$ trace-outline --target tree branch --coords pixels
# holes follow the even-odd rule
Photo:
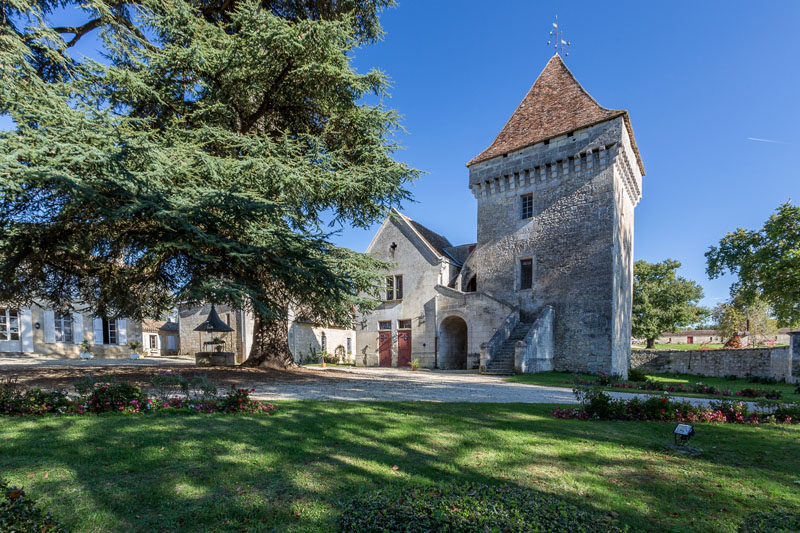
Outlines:
[[[67,42],[67,47],[70,47],[77,43],[82,36],[100,26],[104,21],[103,17],[91,20],[81,26],[71,27],[56,27],[52,28],[55,32],[60,33],[74,34],[74,36],[71,40]]]
[[[258,109],[243,121],[242,129],[242,133],[247,133],[252,127],[267,111],[272,97],[280,83],[284,80],[292,68],[292,63],[288,63],[281,72],[265,95]]]

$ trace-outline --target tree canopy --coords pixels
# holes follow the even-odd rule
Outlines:
[[[659,263],[649,263],[643,260],[636,261],[634,265],[634,276],[632,318],[632,333],[634,337],[646,339],[648,348],[653,347],[655,339],[664,331],[669,331],[701,321],[709,312],[698,304],[703,297],[702,286],[675,274],[681,265],[679,261],[668,259]]]
[[[356,73],[350,64],[350,51],[381,36],[377,15],[391,0],[267,1],[101,0],[17,0],[0,8],[0,114],[10,114],[16,129],[0,133],[0,293],[11,303],[38,301],[65,308],[78,299],[103,315],[156,316],[180,302],[222,302],[254,311],[262,333],[271,327],[278,340],[268,347],[255,341],[253,350],[286,352],[286,309],[293,304],[312,310],[320,320],[346,324],[355,307],[369,308],[380,288],[382,263],[330,243],[330,232],[345,225],[368,227],[409,196],[406,186],[419,172],[393,159],[399,115],[380,104],[364,104],[366,96],[384,97],[389,82],[382,72]],[[70,56],[71,46],[87,32],[98,29],[106,62]],[[45,15],[58,6],[80,7],[86,14],[86,24],[69,28],[52,26]]]
[[[771,318],[771,312],[768,305],[760,297],[748,303],[739,295],[734,295],[729,301],[721,303],[714,308],[712,315],[716,323],[716,328],[723,339],[728,340],[743,334],[749,335],[751,346],[763,342],[765,336],[776,333],[775,320]]]
[[[780,326],[792,326],[800,324],[800,206],[793,206],[788,202],[783,204],[773,213],[760,230],[747,230],[740,228],[722,238],[718,246],[712,246],[706,254],[708,274],[713,280],[728,272],[738,277],[731,287],[731,296],[736,295],[742,302],[749,304],[760,298],[770,305]]]

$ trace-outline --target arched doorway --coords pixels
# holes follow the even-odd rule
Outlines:
[[[466,369],[467,361],[467,324],[463,319],[457,316],[451,316],[444,319],[440,325],[439,336],[439,357],[438,359],[439,367],[443,369]]]

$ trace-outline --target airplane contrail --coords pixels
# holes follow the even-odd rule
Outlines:
[[[782,144],[789,144],[783,141],[759,138],[749,137],[746,139],[754,141],[771,143]]]

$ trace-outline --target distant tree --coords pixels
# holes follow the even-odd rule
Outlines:
[[[749,304],[745,303],[745,299],[738,295],[734,295],[729,301],[717,305],[711,313],[717,324],[717,330],[726,342],[736,336],[748,335],[751,346],[763,343],[766,336],[773,335],[777,332],[776,322],[771,316],[771,311],[768,304],[762,298],[757,298]]]
[[[712,246],[706,254],[708,275],[713,279],[729,272],[738,278],[731,288],[731,294],[744,305],[751,306],[760,298],[770,306],[780,326],[792,326],[800,324],[800,206],[794,206],[788,202],[783,204],[773,213],[760,230],[754,231],[740,228],[722,238],[718,246]]]
[[[18,0],[0,3],[0,114],[12,117],[14,130],[0,132],[0,296],[8,304],[36,301],[67,308],[77,299],[105,316],[159,316],[180,301],[225,303],[254,312],[254,337],[249,364],[290,362],[286,317],[290,305],[310,309],[321,322],[348,323],[355,308],[369,309],[383,282],[381,261],[332,244],[330,234],[345,226],[368,227],[409,196],[407,187],[419,172],[392,158],[400,117],[382,104],[389,82],[377,69],[359,74],[351,65],[353,50],[381,36],[377,15],[392,0]],[[71,50],[88,32],[96,32],[104,62],[92,61]],[[63,6],[84,19],[68,27],[59,25],[52,11]]]
[[[703,298],[702,286],[676,275],[676,271],[682,265],[677,261],[668,259],[659,263],[651,263],[641,260],[634,263],[634,278],[632,320],[632,332],[634,337],[647,339],[647,348],[653,348],[656,339],[665,331],[673,331],[680,327],[699,322],[707,316],[708,310],[696,304]]]

